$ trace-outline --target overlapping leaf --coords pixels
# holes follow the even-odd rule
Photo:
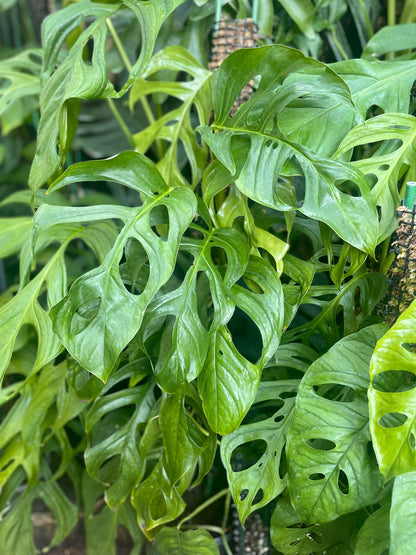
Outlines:
[[[44,231],[58,222],[89,221],[115,218],[121,220],[124,225],[112,248],[101,265],[83,275],[74,282],[69,293],[51,312],[55,330],[70,353],[83,366],[105,381],[113,368],[119,354],[137,332],[142,321],[144,310],[160,288],[168,279],[173,271],[180,239],[195,214],[196,202],[194,195],[188,188],[169,188],[151,162],[138,153],[125,152],[109,160],[81,163],[69,168],[52,188],[57,189],[74,180],[83,181],[104,179],[121,183],[141,193],[145,202],[137,208],[126,208],[118,206],[99,206],[75,208],[57,208],[43,205],[36,215],[35,226]],[[149,280],[139,296],[129,292],[124,285],[120,275],[119,265],[127,242],[130,238],[136,239],[146,251],[150,267]],[[161,237],[152,231],[151,210],[166,207],[169,229],[166,237]]]
[[[155,401],[152,382],[141,385],[108,393],[108,391],[124,380],[136,375],[145,363],[146,359],[134,361],[116,372],[108,381],[86,416],[86,431],[91,433],[93,443],[85,452],[85,462],[88,473],[97,481],[103,481],[111,484],[105,493],[106,503],[113,509],[120,505],[130,494],[133,487],[141,478],[144,472],[144,465],[138,449],[138,440],[139,426],[147,421],[151,409]],[[107,461],[115,457],[119,457],[119,462],[111,467],[108,476],[101,478],[100,472]],[[134,405],[134,412],[126,422],[123,411],[126,407]]]
[[[191,110],[194,106],[197,112],[199,123],[203,125],[207,125],[211,110],[210,81],[213,74],[197,62],[186,50],[179,46],[173,46],[165,49],[155,55],[147,66],[142,78],[135,81],[130,91],[130,106],[133,107],[143,96],[158,93],[169,95],[179,99],[182,103],[179,107],[167,112],[144,130],[134,136],[136,147],[139,152],[145,153],[154,141],[160,139],[170,143],[157,165],[159,170],[168,183],[178,182],[186,184],[186,180],[178,164],[178,148],[182,147],[190,164],[192,175],[191,183],[194,187],[199,181],[207,161],[207,151],[205,145],[199,146],[194,130],[195,124],[191,119]],[[151,79],[155,72],[165,69],[186,73],[191,76],[191,80],[169,82]]]
[[[29,183],[33,191],[37,190],[50,178],[54,176],[62,163],[63,157],[70,146],[76,126],[77,100],[115,97],[123,95],[142,70],[151,57],[157,34],[164,20],[184,0],[157,0],[150,2],[137,2],[130,0],[108,4],[83,0],[58,11],[48,17],[42,29],[42,39],[45,46],[45,55],[42,73],[43,85],[40,98],[41,116],[38,133],[37,149],[31,170]],[[106,19],[116,13],[123,5],[132,10],[140,23],[142,34],[142,44],[139,58],[133,66],[128,78],[121,91],[117,93],[108,78],[105,53],[107,34]],[[55,68],[61,48],[70,33],[79,25],[90,18],[95,18],[80,34],[62,62]],[[85,47],[88,42],[92,45],[91,60],[84,60]]]
[[[233,498],[239,513],[240,519],[243,523],[251,512],[267,504],[284,490],[287,484],[286,470],[282,470],[282,459],[298,386],[298,380],[283,381],[277,382],[261,382],[252,410],[260,412],[263,406],[270,410],[274,409],[274,415],[249,424],[240,426],[235,432],[224,437],[221,442],[221,457],[226,470]],[[242,464],[248,468],[239,469],[234,453],[244,445],[259,441],[264,445],[264,452],[257,456],[253,452],[251,461],[243,460]]]
[[[416,302],[413,302],[388,332],[378,342],[371,360],[370,372],[371,378],[371,385],[369,389],[370,415],[370,424],[374,447],[380,469],[386,479],[409,472],[413,472],[416,468],[416,452],[415,448],[416,426],[416,392],[413,375],[416,375],[416,355],[408,346],[416,343],[416,330],[415,326],[416,310]]]
[[[319,156],[310,148],[287,138],[288,128],[284,135],[279,127],[279,114],[283,107],[303,94],[302,84],[285,87],[285,78],[296,71],[307,76],[319,76],[329,70],[324,66],[304,57],[301,53],[281,46],[273,46],[240,50],[231,55],[215,74],[213,81],[213,96],[215,119],[211,129],[204,127],[200,129],[204,138],[217,157],[235,177],[237,186],[243,193],[264,205],[281,210],[293,210],[297,206],[289,203],[283,183],[279,183],[279,176],[299,175],[305,179],[305,197],[298,199],[301,211],[306,215],[327,223],[340,237],[369,254],[373,253],[377,240],[378,221],[375,203],[363,174],[351,165]],[[232,107],[243,86],[257,75],[261,75],[260,83],[252,98],[239,109],[232,119],[229,115]],[[354,197],[341,191],[337,185],[347,181],[353,182],[361,195]],[[318,105],[326,110],[326,98],[323,94]],[[344,83],[342,88],[342,94],[346,94]],[[313,83],[313,79],[308,79],[307,83]]]
[[[191,530],[183,532],[175,528],[170,528],[166,527],[156,534],[156,546],[161,555],[170,555],[173,553],[180,555],[194,555],[196,550],[199,555],[219,555],[219,550],[217,545],[214,540],[207,531],[202,529],[198,530]]]
[[[381,152],[377,152],[369,158],[355,161],[351,163],[362,172],[376,177],[376,182],[372,188],[371,192],[381,210],[380,227],[380,240],[384,239],[392,233],[396,226],[395,211],[400,202],[397,184],[404,169],[414,165],[416,161],[416,153],[414,141],[416,134],[416,117],[405,114],[396,113],[377,116],[354,128],[345,138],[341,144],[335,156],[340,156],[358,146],[387,141],[380,148]],[[388,145],[389,140],[393,145]]]
[[[367,395],[369,362],[376,342],[385,331],[385,325],[376,325],[362,330],[341,340],[310,366],[300,385],[288,438],[289,491],[295,508],[301,519],[308,523],[330,521],[344,514],[361,508],[377,499],[382,489],[382,477],[376,465],[369,456],[367,448],[370,441]]]
[[[371,514],[360,529],[357,537],[354,555],[379,555],[385,551],[392,553],[389,549],[390,545],[389,520],[390,505],[386,504]]]
[[[6,134],[22,124],[31,113],[38,106],[38,98],[40,91],[40,82],[39,77],[42,60],[42,51],[39,49],[30,49],[0,62],[1,89],[0,90],[0,121],[2,125],[2,132]]]

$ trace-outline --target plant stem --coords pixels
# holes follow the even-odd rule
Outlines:
[[[108,28],[114,41],[114,43],[125,66],[128,72],[130,73],[133,67],[130,61],[118,34],[112,23],[111,19],[109,17],[106,22]],[[152,125],[156,121],[148,101],[144,95],[140,100],[142,107],[149,124]],[[160,159],[163,157],[163,149],[161,141],[156,138],[155,143],[157,154]]]
[[[225,498],[224,508],[224,512],[221,526],[224,531],[226,527],[228,519],[230,506],[231,498],[231,493],[232,492],[228,491]]]
[[[129,142],[130,146],[134,149],[135,149],[135,144],[134,139],[127,126],[120,114],[117,108],[113,99],[107,97],[107,101],[110,108],[124,134]]]
[[[387,24],[390,26],[395,25],[396,0],[388,0],[387,11],[388,9],[387,18]]]
[[[225,488],[203,503],[198,507],[191,513],[185,517],[178,523],[177,527],[178,531],[184,523],[192,518],[201,512],[207,507],[225,495],[229,492],[229,488]]]
[[[369,38],[372,38],[374,34],[370,19],[364,5],[363,0],[359,0],[359,4],[364,18],[368,35]]]
[[[338,40],[334,29],[332,29],[331,34],[335,44],[344,60],[348,60],[349,59],[348,56],[342,46]]]

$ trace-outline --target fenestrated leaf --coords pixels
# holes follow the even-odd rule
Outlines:
[[[353,555],[353,544],[356,521],[353,515],[345,515],[329,523],[321,523],[308,525],[301,520],[294,509],[288,497],[281,497],[278,502],[271,519],[271,540],[274,548],[286,555],[300,555],[321,554],[332,551],[344,555]]]
[[[366,450],[370,440],[367,396],[369,363],[376,342],[385,331],[385,325],[376,325],[362,330],[341,340],[311,365],[300,384],[291,426],[288,435],[289,492],[296,511],[304,522],[328,522],[344,514],[361,508],[374,501],[382,490],[382,476]]]
[[[275,352],[278,346],[283,326],[284,303],[281,284],[274,270],[269,263],[258,257],[250,257],[250,262],[244,275],[249,289],[236,284],[231,288],[230,297],[253,321],[261,333],[263,345],[261,356],[257,364],[251,363],[238,352],[226,326],[214,328],[210,334],[210,341],[207,358],[203,369],[198,378],[198,390],[202,399],[204,411],[211,427],[214,431],[223,435],[234,432],[253,402],[259,385],[262,368]]]
[[[408,166],[413,166],[416,162],[416,153],[414,141],[416,134],[416,118],[411,115],[395,113],[396,114],[384,114],[377,116],[354,128],[345,138],[341,144],[335,156],[339,156],[361,145],[365,145],[382,141],[389,141],[393,143],[391,147],[383,151],[384,143],[381,147],[381,153],[376,152],[373,156],[352,162],[352,165],[359,169],[364,174],[370,174],[376,177],[376,182],[371,191],[378,205],[381,209],[380,230],[380,240],[384,239],[390,235],[396,226],[395,210],[400,203],[400,199],[397,184],[400,179],[401,171]]]
[[[86,416],[85,427],[92,437],[92,444],[85,452],[85,462],[88,473],[97,481],[105,481],[108,488],[105,492],[106,501],[110,508],[114,509],[122,503],[130,494],[133,487],[141,478],[144,472],[144,464],[138,448],[138,440],[139,426],[147,421],[151,409],[155,401],[153,386],[151,382],[126,389],[121,389],[112,393],[106,393],[119,383],[136,374],[141,366],[146,366],[147,359],[143,358],[130,363],[116,372],[108,381]],[[105,463],[114,457],[119,457],[118,463],[111,468],[110,475],[101,479],[100,472]],[[131,417],[125,421],[123,410],[128,406],[134,406],[134,411]]]
[[[414,533],[416,524],[416,502],[414,494],[416,482],[416,472],[414,471],[397,476],[394,481],[390,514],[390,553],[393,555],[405,555],[416,550],[416,538]]]
[[[39,77],[42,59],[42,51],[39,49],[31,49],[20,53],[15,56],[0,61],[0,73],[2,80],[2,87],[0,93],[0,121],[2,125],[2,132],[6,134],[22,124],[25,120],[37,106],[40,89],[40,84]]]
[[[277,382],[261,382],[252,410],[262,414],[262,409],[269,411],[274,409],[274,415],[264,418],[258,419],[253,423],[241,426],[233,433],[224,437],[221,442],[221,458],[226,469],[231,491],[239,514],[240,519],[243,523],[251,512],[267,504],[283,491],[287,484],[286,470],[281,469],[283,452],[286,444],[286,434],[289,427],[299,381],[294,380]],[[249,457],[249,446],[253,441],[264,445],[264,452],[257,454],[253,451],[249,460],[242,458],[243,469],[238,467],[238,451],[245,448],[246,457]],[[249,465],[247,469],[243,467]]]
[[[49,16],[42,27],[42,41],[45,46],[45,55],[42,76],[44,82],[40,96],[41,116],[38,132],[37,150],[30,173],[29,184],[33,191],[37,190],[50,178],[56,174],[72,141],[76,125],[77,99],[92,99],[122,96],[137,77],[150,59],[158,32],[165,19],[184,0],[155,0],[151,2],[137,2],[130,0],[107,4],[82,0]],[[105,20],[116,13],[123,5],[133,11],[141,26],[142,42],[140,54],[133,66],[126,82],[120,91],[116,92],[107,74],[105,49],[108,31]],[[78,37],[60,64],[55,68],[61,48],[68,36],[76,27],[87,19],[91,21]],[[91,60],[84,60],[84,48],[88,41],[92,46]]]
[[[237,187],[245,194],[260,203],[280,210],[294,210],[297,206],[287,196],[285,184],[279,182],[279,176],[302,176],[305,180],[305,197],[299,209],[306,215],[327,223],[338,235],[351,244],[370,254],[374,252],[377,239],[378,221],[375,203],[363,174],[351,165],[319,156],[310,148],[290,140],[279,128],[279,115],[285,105],[302,95],[302,86],[299,91],[296,86],[285,88],[285,78],[296,71],[310,75],[320,75],[330,70],[323,65],[304,57],[300,52],[280,46],[267,46],[255,49],[242,49],[229,56],[216,73],[213,80],[213,96],[215,119],[211,129],[202,126],[201,133],[217,157],[235,177]],[[234,102],[243,86],[257,75],[262,75],[257,90],[231,119],[229,115]],[[337,185],[347,181],[354,182],[361,196],[354,197],[341,191]],[[317,101],[323,109],[327,107],[325,95],[323,90],[322,95]]]
[[[211,535],[207,531],[202,529],[196,530],[189,530],[184,532],[175,528],[165,527],[157,533],[155,537],[156,542],[156,546],[161,555],[171,555],[174,553],[178,555],[195,555],[196,552],[199,555],[219,555],[219,550],[217,545]]]
[[[415,325],[416,311],[416,302],[413,302],[392,327],[380,340],[377,344],[370,365],[371,384],[368,392],[370,407],[370,427],[373,439],[374,448],[380,469],[386,479],[416,470],[416,452],[415,448],[416,426],[416,391],[412,374],[416,375],[416,354],[407,346],[416,343],[416,329]]]
[[[55,240],[61,244],[44,268],[8,302],[0,308],[0,382],[1,382],[10,360],[19,331],[26,324],[30,324],[35,328],[38,338],[37,356],[32,368],[32,372],[36,372],[57,356],[61,347],[59,339],[53,331],[52,324],[47,311],[41,305],[38,299],[43,290],[44,282],[48,285],[47,297],[49,306],[59,301],[66,294],[66,271],[64,261],[64,253],[69,242],[77,238],[82,239],[89,245],[95,245],[98,252],[104,252],[109,241],[108,232],[108,225],[101,229],[102,224],[91,226],[90,230],[78,224],[74,225],[62,225],[59,229],[48,235],[39,234],[37,245],[35,242],[35,251],[39,248],[43,248]],[[31,258],[30,253],[30,245],[26,244],[28,251],[22,258],[22,280],[25,284],[25,275],[30,269]]]
[[[369,516],[360,529],[357,538],[354,555],[379,555],[384,552],[394,553],[394,551],[389,551],[390,544],[389,519],[390,506],[388,503],[377,510]]]
[[[155,368],[157,382],[168,392],[172,393],[179,390],[186,382],[190,382],[200,374],[206,359],[211,335],[221,326],[226,324],[232,315],[234,307],[229,294],[230,289],[245,271],[248,261],[248,246],[243,235],[235,230],[222,228],[223,229],[199,230],[203,235],[203,239],[182,238],[181,249],[189,252],[194,258],[194,262],[186,274],[179,288],[156,299],[149,307],[143,323],[143,342],[150,336],[159,324],[160,318],[174,315],[175,321],[172,327],[165,330],[158,359]],[[205,328],[197,309],[197,280],[199,272],[204,272],[208,276],[211,297],[214,308],[213,321],[205,324],[210,324],[210,332]],[[227,268],[223,278],[219,268],[224,262],[214,259],[213,248],[224,249],[227,261]]]
[[[160,93],[173,96],[181,101],[181,106],[167,112],[144,130],[134,135],[134,141],[139,152],[145,153],[155,140],[161,139],[170,143],[162,158],[158,161],[157,166],[162,175],[168,183],[176,182],[186,184],[186,180],[178,164],[178,148],[181,143],[191,168],[192,174],[192,185],[195,186],[199,181],[206,165],[207,155],[206,147],[198,144],[194,130],[195,125],[191,120],[191,108],[196,107],[199,123],[205,126],[208,122],[211,110],[210,83],[212,72],[201,66],[186,50],[179,46],[171,46],[157,53],[148,64],[142,78],[135,81],[130,92],[130,106],[133,107],[143,96]],[[163,69],[167,69],[185,73],[191,76],[191,80],[169,82],[150,79],[154,73]]]
[[[344,80],[351,90],[352,100],[364,119],[369,108],[375,105],[380,107],[385,112],[400,112],[407,113],[409,109],[410,92],[413,84],[416,67],[416,60],[398,61],[387,61],[355,59],[338,62],[329,66]]]
[[[187,187],[169,188],[151,162],[142,155],[131,152],[125,152],[111,159],[77,164],[68,169],[52,188],[60,188],[69,182],[105,179],[121,183],[140,192],[145,202],[140,207],[126,208],[118,206],[68,207],[57,209],[51,206],[43,206],[36,215],[35,226],[44,231],[58,222],[86,221],[115,218],[123,221],[124,225],[113,247],[101,265],[83,275],[74,282],[69,293],[51,312],[55,330],[70,353],[80,364],[105,381],[113,368],[119,354],[137,332],[142,321],[144,310],[160,288],[172,274],[181,237],[195,214],[196,202],[194,195]],[[149,278],[145,288],[139,295],[132,294],[125,288],[120,275],[119,265],[126,243],[132,237],[141,243],[148,256],[150,268]],[[151,212],[160,206],[167,209],[169,230],[166,237],[160,237],[152,231]]]

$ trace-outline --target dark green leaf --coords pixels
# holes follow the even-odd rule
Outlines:
[[[171,555],[174,553],[178,555],[195,555],[196,552],[199,555],[219,555],[219,551],[218,547],[213,539],[207,531],[202,529],[183,532],[177,529],[166,527],[156,534],[156,546],[161,555]]]

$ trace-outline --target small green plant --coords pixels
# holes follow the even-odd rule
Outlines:
[[[416,179],[414,96],[410,93],[416,77],[415,28],[409,2],[403,7],[409,21],[372,33],[378,12],[366,2],[280,2],[278,31],[260,9],[260,29],[277,34],[280,42],[234,52],[213,75],[205,66],[202,51],[206,27],[212,23],[214,3],[167,0],[104,2],[79,0],[50,15],[42,24],[43,46],[1,61],[0,117],[5,137],[0,155],[6,156],[12,141],[30,138],[29,119],[40,105],[36,147],[28,178],[29,190],[7,191],[0,204],[0,255],[4,260],[9,287],[0,297],[0,402],[2,413],[0,440],[0,544],[5,555],[37,553],[31,522],[32,505],[41,498],[58,523],[49,547],[61,544],[83,512],[88,554],[114,554],[118,527],[125,526],[132,539],[132,554],[219,553],[216,537],[231,554],[227,534],[231,498],[243,524],[253,511],[271,509],[271,542],[279,553],[399,553],[416,550],[412,502],[416,468],[414,391],[416,360],[410,345],[416,343],[415,303],[389,328],[374,314],[385,292],[389,245],[404,182]],[[361,58],[348,59],[340,18],[349,8],[363,49]],[[231,116],[236,97],[249,81],[255,84],[253,95]],[[245,16],[248,7],[241,1],[237,13],[232,2],[224,7],[232,15]],[[317,61],[324,48],[332,48],[336,61]],[[10,171],[1,183],[17,183],[19,174]],[[18,257],[19,281],[11,277]],[[115,134],[106,142],[105,125]],[[182,17],[189,26],[177,26]]]

